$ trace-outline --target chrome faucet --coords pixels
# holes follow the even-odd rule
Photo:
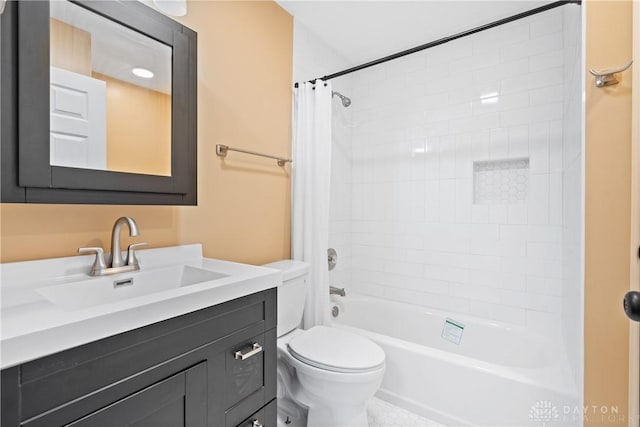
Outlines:
[[[96,253],[96,258],[89,274],[92,276],[98,276],[114,274],[130,271],[135,271],[140,269],[139,263],[135,253],[135,248],[147,245],[147,243],[139,243],[128,245],[127,255],[125,260],[123,260],[120,245],[120,237],[122,226],[127,223],[129,230],[129,235],[132,237],[138,236],[139,232],[137,224],[133,218],[127,216],[118,218],[114,224],[111,239],[111,254],[109,262],[105,259],[105,255],[102,247],[90,247],[77,249],[79,253]]]
[[[346,296],[346,293],[344,288],[339,288],[332,286],[330,286],[329,292],[330,290],[330,295],[338,295],[343,297]]]
[[[135,237],[139,235],[137,224],[133,218],[127,216],[118,218],[114,224],[111,239],[111,268],[121,267],[126,264],[122,257],[120,245],[120,237],[122,226],[127,223],[130,237]]]

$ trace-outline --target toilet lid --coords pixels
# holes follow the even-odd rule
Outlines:
[[[315,326],[291,339],[288,344],[288,348],[291,355],[302,362],[312,366],[331,371],[356,373],[374,370],[383,366],[385,359],[385,353],[377,344],[362,336],[341,329],[322,326]]]

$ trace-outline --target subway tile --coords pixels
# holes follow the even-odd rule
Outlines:
[[[471,207],[473,198],[472,181],[469,177],[468,179],[456,179],[455,198],[455,219],[457,223],[471,223]]]
[[[498,321],[520,325],[524,325],[526,321],[525,309],[516,308],[498,304],[493,304],[480,301],[469,301],[469,313],[481,317]]]
[[[562,238],[562,227],[558,226],[553,226],[535,225],[531,224],[526,227],[526,241],[533,242],[560,242]]]
[[[477,270],[489,271],[498,272],[501,270],[501,261],[500,257],[496,256],[482,255],[470,255],[466,258],[468,258],[467,265],[470,269]]]
[[[536,124],[540,122],[546,122],[558,120],[562,118],[563,103],[554,103],[552,104],[544,105],[540,105],[509,111],[504,111],[500,113],[499,120],[500,127],[514,127],[524,125]]]
[[[455,142],[452,137],[440,138],[439,165],[439,174],[438,176],[440,180],[455,179]]]
[[[460,283],[468,283],[470,279],[470,271],[467,269],[446,266],[436,265],[424,265],[424,277],[428,279],[440,280],[449,282]]]
[[[529,128],[526,124],[525,125],[512,127],[508,129],[509,147],[509,157],[514,158],[528,157],[529,151]]]
[[[468,267],[468,256],[464,254],[436,251],[432,250],[428,250],[423,252],[422,257],[423,255],[422,261],[426,264],[430,265],[454,267],[459,268],[464,268]]]
[[[437,108],[424,112],[424,122],[427,124],[434,122],[439,122],[464,117],[472,116],[472,103],[470,102],[463,103],[452,105],[441,105]]]
[[[548,14],[544,18],[535,20],[530,23],[530,37],[533,39],[537,37],[543,36],[555,33],[557,41],[560,45],[555,48],[562,47],[563,14],[556,14],[552,15]]]
[[[446,44],[447,45],[440,45],[428,50],[426,57],[427,67],[431,67],[435,64],[448,63],[451,61],[462,58],[471,56],[473,53],[473,45],[472,40],[468,39],[459,39]]]
[[[553,225],[563,226],[563,175],[560,173],[554,173],[549,175],[549,223]]]
[[[528,227],[523,225],[500,225],[499,229],[500,231],[500,240],[505,241],[515,241],[522,242],[527,240],[528,234]]]
[[[549,162],[550,158],[549,145],[549,129],[548,124],[544,122],[529,126],[529,147],[530,173],[549,173]]]
[[[489,222],[489,205],[481,205],[473,204],[471,208],[471,222],[474,223],[484,224]]]
[[[529,58],[530,72],[535,72],[552,68],[559,67],[563,66],[564,54],[563,50],[556,50],[552,51],[546,52],[533,56]]]
[[[501,302],[499,297],[493,288],[472,284],[455,284],[451,284],[451,295],[456,298],[497,304]]]
[[[529,178],[529,193],[528,204],[529,208],[528,215],[529,224],[549,224],[549,174],[532,174]]]
[[[446,295],[450,295],[450,288],[452,284],[450,282],[425,278],[410,277],[408,280],[408,287],[413,290],[435,294]]]
[[[471,71],[497,65],[500,63],[500,52],[496,49],[485,49],[474,54],[457,59],[450,62],[450,71],[453,72],[462,69]]]
[[[507,205],[503,204],[490,204],[489,207],[489,224],[508,224],[508,212]]]
[[[530,90],[528,94],[529,96],[529,102],[531,106],[535,106],[543,104],[548,104],[562,102],[563,100],[563,85],[555,85],[553,86],[547,86],[535,89]]]
[[[508,154],[509,139],[508,138],[508,129],[504,128],[495,128],[490,130],[490,155],[492,159],[502,159],[507,158]]]
[[[561,120],[554,120],[549,123],[549,136],[550,158],[549,172],[563,172],[563,124]]]
[[[439,200],[438,204],[439,212],[439,221],[442,223],[449,223],[454,221],[455,217],[455,180],[451,179],[447,180],[441,180],[439,183]]]
[[[475,132],[499,127],[500,121],[500,113],[490,113],[450,120],[451,129],[453,133],[464,133]]]
[[[562,260],[562,244],[559,242],[527,242],[527,255],[528,257],[544,259],[548,258],[553,259]]]
[[[578,243],[571,247],[571,240],[579,241],[579,224],[566,224],[580,212],[580,197],[563,189],[579,186],[580,132],[565,123],[579,121],[579,102],[570,102],[580,87],[568,83],[580,68],[571,65],[580,51],[561,50],[551,42],[571,43],[557,30],[560,14],[544,14],[480,34],[464,43],[433,49],[387,65],[348,90],[357,101],[349,111],[353,126],[347,127],[335,123],[331,204],[330,243],[340,251],[340,266],[330,274],[330,282],[348,282],[351,289],[383,298],[534,327],[553,324],[562,310],[561,301],[564,290],[570,287],[563,280],[578,282]],[[529,195],[526,204],[473,205],[473,161],[529,157]]]
[[[530,294],[533,293],[557,296],[562,296],[562,288],[563,284],[561,279],[557,279],[539,276],[526,276],[526,292]]]
[[[528,74],[529,70],[529,57],[502,63],[498,65],[473,71],[473,77],[472,77],[474,86],[482,89],[481,91],[474,94],[477,97],[494,92],[500,92],[500,81],[506,79]]]
[[[526,243],[520,240],[496,240],[472,239],[470,242],[470,248],[469,250],[471,254],[498,256],[525,256],[526,252]]]
[[[529,24],[527,23],[518,22],[513,25],[507,24],[475,35],[473,39],[473,49],[475,55],[489,50],[498,51],[497,48],[511,44],[522,42],[529,39]]]
[[[396,76],[402,75],[415,70],[423,70],[426,66],[426,59],[427,55],[425,51],[417,52],[417,53],[400,58],[396,60],[385,63],[384,66],[386,69],[386,79],[393,78]]]
[[[508,206],[508,224],[519,224],[524,225],[528,223],[528,210],[526,205],[524,203],[520,204],[513,204]]]
[[[532,56],[554,50],[562,49],[562,34],[558,35],[554,34],[549,34],[514,44],[503,47],[500,50],[501,61],[506,62]]]

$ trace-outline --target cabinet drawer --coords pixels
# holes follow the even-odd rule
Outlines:
[[[257,411],[244,421],[237,425],[237,427],[276,427],[277,419],[277,402],[275,398],[273,400],[258,411]]]
[[[225,405],[228,409],[245,398],[258,391],[263,387],[265,382],[264,373],[265,371],[264,366],[265,352],[273,350],[265,348],[264,334],[260,334],[233,346],[229,348],[225,355]]]
[[[224,392],[225,412],[225,426],[234,427],[248,416],[258,410],[275,397],[276,393],[276,380],[274,374],[276,370],[276,330],[272,329],[262,334],[240,341],[225,352]]]

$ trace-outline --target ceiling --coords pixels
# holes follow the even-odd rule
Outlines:
[[[139,86],[171,95],[171,80],[172,52],[171,48],[142,34],[127,28],[75,4],[67,1],[51,1],[50,13],[51,17],[91,34],[91,59],[92,71]],[[132,72],[133,67],[140,67],[150,70],[154,73],[153,78],[146,79],[135,76]]]
[[[483,1],[479,0],[401,1],[360,1],[276,0],[279,4],[305,26],[345,58],[348,66],[354,66],[469,29],[547,4],[550,0],[527,0],[521,1],[505,0]]]

